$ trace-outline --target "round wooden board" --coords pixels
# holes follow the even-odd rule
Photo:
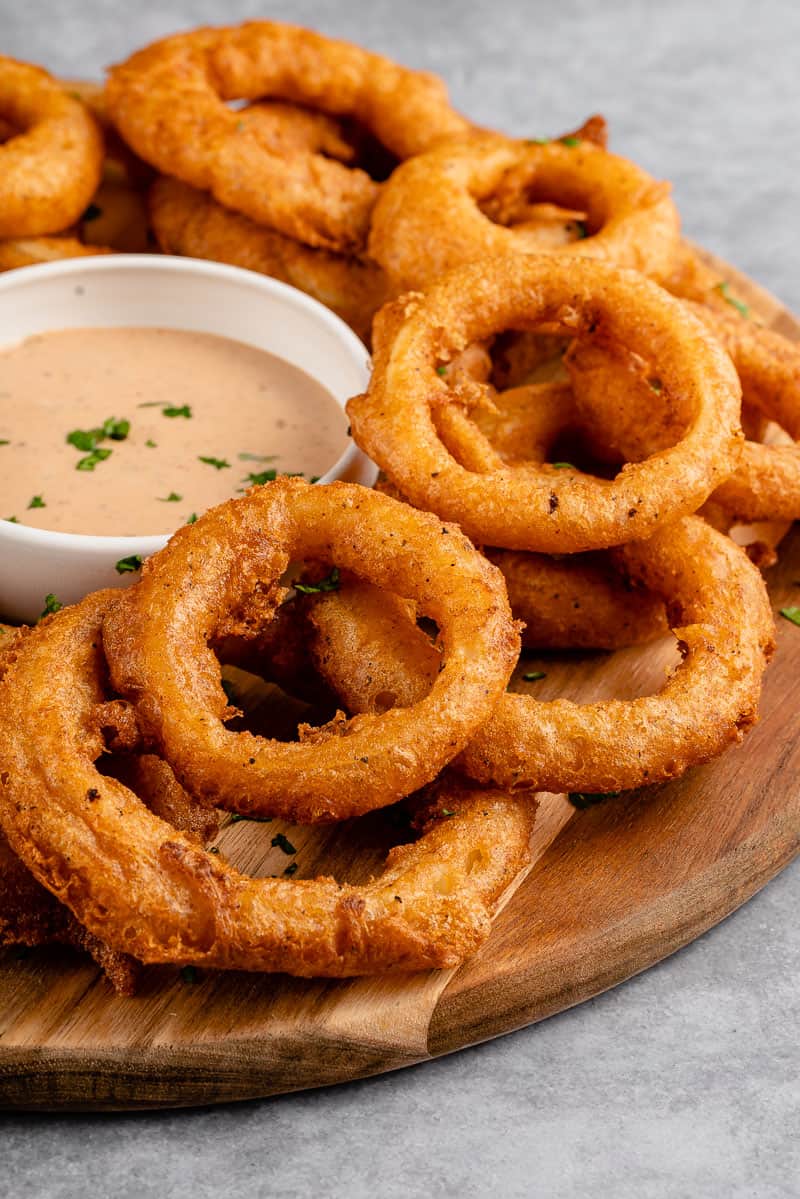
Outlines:
[[[456,971],[340,982],[308,982],[277,976],[202,973],[195,983],[183,982],[175,969],[149,968],[137,999],[117,998],[92,963],[70,952],[44,948],[21,958],[11,950],[0,955],[0,1106],[30,1109],[126,1109],[207,1104],[257,1097],[352,1079],[405,1066],[521,1027],[591,997],[665,957],[719,921],[766,883],[800,849],[800,702],[800,629],[781,620],[776,657],[767,674],[759,723],[738,749],[674,782],[578,812],[563,796],[542,796],[533,845],[533,865],[496,918],[491,937],[479,955]],[[657,686],[675,650],[669,643],[610,655],[547,659],[547,679],[531,685],[541,699],[562,695],[584,699],[643,694]],[[323,870],[353,879],[369,875],[390,837],[386,825],[372,818],[346,829],[289,829],[302,877]],[[238,865],[257,874],[279,873],[288,860],[269,843],[278,827],[241,822],[224,830],[219,842]],[[800,324],[769,295],[723,263],[715,264],[765,323],[800,341]],[[780,564],[767,573],[775,609],[800,599],[800,533],[782,544]],[[246,706],[264,702],[253,687]],[[524,669],[541,664],[528,657]]]

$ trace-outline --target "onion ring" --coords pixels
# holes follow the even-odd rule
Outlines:
[[[88,110],[42,69],[0,55],[0,116],[21,132],[0,145],[0,238],[20,238],[55,233],[68,227],[80,217],[100,181],[103,155],[103,143],[100,129]]]
[[[121,594],[105,622],[104,639],[112,681],[118,693],[134,701],[144,730],[191,793],[243,814],[278,815],[303,823],[348,818],[396,801],[434,779],[486,719],[510,676],[520,646],[500,575],[455,528],[382,495],[348,483],[312,486],[298,479],[280,479],[211,511],[173,536],[168,546],[145,564],[140,582]],[[230,622],[251,592],[263,605],[257,617],[270,616],[281,594],[277,583],[291,559],[319,559],[366,576],[386,590],[404,592],[439,625],[444,651],[442,669],[430,694],[416,709],[357,719],[304,743],[280,743],[226,730],[220,721],[227,703],[219,681],[219,664],[208,643],[238,628]]]
[[[323,303],[348,323],[363,340],[368,342],[373,315],[389,297],[388,284],[381,270],[369,262],[304,245],[225,208],[208,195],[176,180],[163,177],[154,184],[150,194],[150,214],[155,235],[162,251],[223,262],[271,276],[298,288]]]
[[[679,302],[642,276],[594,262],[517,255],[485,261],[453,271],[423,296],[413,294],[382,308],[374,324],[374,371],[367,393],[350,400],[347,408],[354,438],[413,504],[458,522],[470,538],[481,544],[559,553],[604,548],[647,536],[664,522],[697,509],[734,469],[741,441],[739,384],[729,359],[696,319]],[[479,473],[467,471],[450,455],[436,432],[432,410],[452,397],[439,369],[467,346],[505,328],[543,324],[600,344],[619,344],[653,362],[665,386],[684,399],[693,421],[679,444],[642,463],[628,464],[612,481],[534,463]]]
[[[444,85],[434,75],[408,70],[379,55],[292,25],[256,20],[236,27],[206,28],[167,38],[142,50],[112,70],[107,87],[107,104],[116,126],[138,154],[160,170],[210,193],[221,203],[307,244],[340,251],[359,251],[365,247],[370,214],[380,187],[363,170],[351,169],[320,154],[301,150],[287,157],[271,153],[226,101],[270,97],[303,104],[335,116],[358,118],[400,160],[427,149],[439,139],[463,134],[470,125],[450,107]]]
[[[414,808],[423,833],[417,842],[391,850],[383,874],[364,886],[343,886],[327,878],[302,881],[244,877],[153,814],[123,785],[98,773],[93,762],[103,747],[93,728],[93,708],[103,697],[103,663],[98,646],[103,619],[117,593],[96,593],[31,631],[0,687],[0,823],[12,847],[36,877],[95,935],[112,947],[146,962],[167,962],[337,977],[391,970],[411,970],[454,966],[487,937],[494,903],[527,859],[534,806],[530,799],[444,781],[440,791]],[[46,765],[58,758],[58,777]]]
[[[531,194],[587,213],[587,237],[551,248],[555,257],[587,257],[636,269],[660,279],[672,269],[679,233],[678,215],[666,184],[658,183],[639,168],[586,140],[573,138],[541,144],[517,142],[496,135],[476,134],[439,146],[400,165],[382,189],[372,215],[369,252],[398,286],[425,289],[450,268],[501,254],[547,252],[537,223],[526,229]],[[495,195],[495,223],[479,206]],[[511,205],[523,196],[523,210]]]
[[[616,553],[628,578],[663,598],[684,659],[658,694],[629,701],[614,700],[585,705],[564,700],[538,701],[528,695],[507,693],[454,766],[471,777],[505,786],[525,785],[539,790],[600,792],[629,789],[668,779],[719,754],[729,743],[739,741],[756,719],[762,674],[773,648],[774,623],[763,580],[742,549],[694,515],[659,531],[648,541],[628,544]],[[360,625],[365,608],[348,608],[348,595],[316,599],[311,614],[311,625],[324,633],[310,648],[324,679],[349,711],[362,711],[362,705],[375,702],[375,690],[364,686],[365,675],[347,651],[358,646],[356,660],[371,647],[370,671],[379,671],[382,696],[394,695],[397,704],[416,703],[430,683],[430,655],[425,634],[397,607],[392,608],[397,622],[409,621],[400,641],[403,660],[399,663],[391,641],[375,641],[371,626]],[[326,606],[339,610],[325,617]]]

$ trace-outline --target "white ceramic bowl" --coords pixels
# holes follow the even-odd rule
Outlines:
[[[15,344],[29,335],[68,328],[149,326],[219,334],[271,352],[306,371],[327,388],[343,408],[349,397],[365,389],[369,375],[368,350],[344,322],[318,302],[288,285],[249,271],[200,260],[152,255],[113,255],[64,261],[0,273],[0,349]],[[163,545],[169,536],[115,537],[53,532],[0,520],[0,617],[29,622],[40,616],[47,593],[54,593],[62,603],[72,603],[98,588],[127,586],[137,575],[117,575],[114,563],[132,554],[150,555]],[[372,486],[378,470],[353,443],[320,479],[321,483],[342,479]]]

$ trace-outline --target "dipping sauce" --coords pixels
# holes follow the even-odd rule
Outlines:
[[[0,518],[55,531],[113,536],[167,534],[220,502],[278,474],[301,474],[310,480],[329,470],[347,446],[346,416],[330,392],[308,374],[276,356],[234,340],[209,334],[154,328],[88,328],[43,333],[0,352]]]

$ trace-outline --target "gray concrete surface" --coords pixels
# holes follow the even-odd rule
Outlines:
[[[538,1196],[556,1199],[788,1199],[800,1195],[800,1092],[798,1087],[799,869],[795,865],[728,921],[667,962],[597,1000],[523,1032],[414,1070],[330,1090],[207,1111],[108,1117],[7,1117],[0,1120],[0,1195],[23,1199],[119,1196],[128,1199],[282,1196]],[[797,46],[800,42],[800,6],[789,0],[647,3],[595,0],[458,2],[311,0],[276,3],[90,0],[0,0],[0,49],[75,76],[91,74],[153,37],[193,23],[267,15],[313,25],[444,74],[457,103],[479,121],[531,136],[567,128],[594,110],[610,117],[614,147],[673,182],[687,232],[735,262],[800,311],[800,256],[797,231],[800,152]]]

